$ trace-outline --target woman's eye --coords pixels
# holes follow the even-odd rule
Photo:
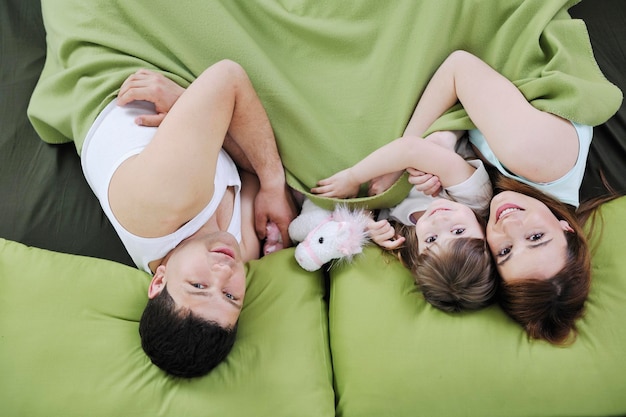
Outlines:
[[[192,283],[192,286],[198,289],[203,289],[206,287],[202,284],[198,283]]]
[[[464,233],[466,229],[464,228],[457,228],[450,231],[455,235],[460,235]]]
[[[425,239],[425,243],[433,243],[437,240],[437,236],[435,234],[434,236],[430,236]]]
[[[506,247],[502,249],[496,254],[500,257],[508,255],[511,251],[511,247]]]
[[[536,234],[532,234],[529,238],[530,241],[537,241],[542,239],[544,235],[544,233],[534,233]]]
[[[226,292],[223,294],[227,297],[226,298],[233,300],[235,300],[235,297],[230,293]]]

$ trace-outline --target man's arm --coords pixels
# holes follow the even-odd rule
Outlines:
[[[118,168],[111,183],[110,195],[111,205],[121,222],[135,233],[145,236],[157,236],[170,232],[197,214],[213,196],[213,183],[205,180],[214,176],[219,149],[235,142],[242,152],[234,155],[244,167],[254,171],[262,184],[255,205],[257,234],[263,238],[267,221],[274,221],[288,237],[288,224],[295,215],[295,209],[285,184],[284,173],[267,116],[244,70],[233,61],[222,61],[207,69],[172,103],[158,110],[164,99],[157,91],[139,80],[120,93],[119,104],[134,100],[148,100],[156,103],[158,112],[166,113],[153,139],[140,154],[130,158]]]
[[[239,167],[258,176],[260,186],[259,191],[255,199],[255,225],[257,236],[261,239],[266,238],[267,224],[271,221],[278,226],[285,246],[289,246],[290,242],[288,231],[289,224],[297,214],[296,209],[286,182],[284,170],[278,151],[274,134],[268,117],[244,69],[238,66],[233,71],[236,88],[236,97],[233,115],[223,146]]]

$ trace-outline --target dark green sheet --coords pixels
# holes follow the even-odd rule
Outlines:
[[[31,93],[40,75],[46,55],[45,32],[42,21],[40,2],[33,0],[9,0],[0,2],[0,237],[22,242],[29,245],[70,253],[104,258],[131,265],[131,260],[84,179],[74,144],[52,145],[43,142],[36,133],[27,117],[26,112]]]

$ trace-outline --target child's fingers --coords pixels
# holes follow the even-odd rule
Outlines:
[[[385,241],[381,243],[378,245],[388,250],[392,250],[397,249],[405,242],[405,238],[402,236],[398,236],[394,239],[390,239]]]
[[[326,185],[322,186],[314,187],[310,189],[311,193],[320,195],[321,196],[326,196],[331,197],[333,192],[332,187],[328,185]]]

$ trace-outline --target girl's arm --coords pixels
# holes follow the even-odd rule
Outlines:
[[[328,178],[319,181],[317,186],[310,191],[325,197],[345,198],[357,196],[360,185],[374,178],[390,173],[412,168],[435,175],[440,179],[442,186],[446,187],[460,183],[471,176],[474,170],[463,158],[450,149],[417,137],[403,136],[376,150],[352,167],[339,172]]]

